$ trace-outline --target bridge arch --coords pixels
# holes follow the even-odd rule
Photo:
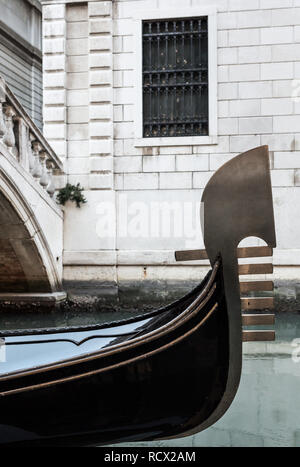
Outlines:
[[[0,164],[0,293],[47,293],[58,292],[62,290],[60,272],[45,233],[41,226],[36,213],[47,209],[47,201],[39,192],[39,187],[25,179],[20,190],[13,176],[15,167],[11,166],[12,171],[9,175]],[[44,202],[45,206],[37,210],[36,208]],[[50,203],[54,202],[49,198]],[[5,155],[0,153],[1,157]]]
[[[11,301],[22,299],[30,302],[44,294],[41,300],[52,301],[61,300],[65,295],[62,291],[63,213],[54,200],[55,187],[53,171],[63,174],[63,164],[44,137],[32,121],[0,75],[0,301],[6,300],[7,295]]]

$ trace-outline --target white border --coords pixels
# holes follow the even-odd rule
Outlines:
[[[218,108],[217,103],[217,8],[213,6],[211,7],[202,7],[181,9],[175,8],[170,8],[166,10],[159,9],[153,10],[137,10],[134,16],[135,58],[135,82],[134,123],[135,147],[154,146],[167,146],[210,145],[218,143],[217,136],[217,112]],[[143,138],[143,105],[142,82],[142,20],[172,18],[199,17],[202,16],[208,16],[208,64],[209,70],[208,74],[209,88],[209,136],[181,137]]]

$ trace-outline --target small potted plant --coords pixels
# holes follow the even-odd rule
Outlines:
[[[67,201],[70,201],[75,202],[77,207],[80,208],[82,203],[83,204],[87,202],[87,201],[85,197],[83,196],[82,191],[84,191],[84,188],[80,187],[80,182],[76,185],[74,185],[67,183],[65,187],[60,189],[57,195],[57,200],[59,204],[64,206]]]

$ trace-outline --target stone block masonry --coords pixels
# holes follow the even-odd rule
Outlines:
[[[133,131],[136,118],[135,95],[136,73],[138,69],[134,31],[135,9],[144,9],[145,18],[149,11],[159,18],[160,10],[169,11],[169,17],[176,13],[176,7],[171,0],[145,1],[119,1],[114,3],[114,102],[115,142],[114,149],[116,190],[120,193],[136,191],[144,199],[160,198],[165,201],[168,191],[175,190],[181,194],[203,189],[215,170],[235,155],[262,144],[269,144],[271,153],[273,185],[287,190],[295,185],[296,168],[300,163],[295,144],[300,127],[297,105],[292,95],[298,68],[297,39],[298,10],[297,5],[287,5],[285,1],[215,1],[218,23],[218,39],[215,45],[218,53],[218,143],[213,145],[176,144],[176,137],[170,145],[148,147],[137,144]],[[289,263],[287,237],[279,230],[279,246]],[[185,8],[197,8],[199,13],[209,2],[191,0]],[[275,211],[277,223],[281,220],[282,210],[275,198]],[[178,239],[177,247],[185,248],[185,239]],[[126,246],[133,249],[131,259],[137,244],[132,240],[132,247],[128,241]],[[161,239],[157,238],[156,249],[161,250]]]
[[[89,104],[82,92],[87,90],[89,85],[89,66],[88,61],[89,51],[88,47],[89,43],[88,30],[88,7],[86,3],[81,5],[71,4],[66,5],[66,24],[67,36],[66,43],[67,47],[66,54],[66,62],[67,122],[67,163],[68,181],[70,181],[70,176],[78,181],[84,188],[88,188],[86,184],[89,178],[90,169],[89,166]],[[73,147],[81,143],[81,151],[74,156],[72,151]]]
[[[174,238],[164,238],[153,228],[155,235],[149,238],[142,233],[124,238],[122,234],[125,197],[128,203],[127,221],[130,233],[135,222],[138,227],[139,207],[143,202],[150,213],[155,203],[200,203],[202,191],[214,171],[237,154],[260,145],[268,144],[270,149],[276,226],[278,245],[274,255],[277,277],[284,279],[290,267],[293,275],[300,265],[300,236],[290,232],[299,232],[300,200],[300,102],[300,4],[298,0],[179,0],[133,0],[97,1],[43,0],[44,29],[44,128],[50,142],[58,153],[64,159],[68,181],[84,185],[89,203],[79,211],[68,205],[65,211],[65,253],[68,281],[72,276],[72,267],[77,278],[82,266],[87,268],[83,274],[86,280],[98,270],[101,280],[114,281],[123,280],[124,276],[140,278],[141,264],[149,271],[157,270],[156,278],[193,279],[200,265],[175,265],[172,250],[203,246],[201,235],[191,247],[189,234],[183,231]],[[192,138],[183,141],[177,138],[145,144],[137,139],[136,126],[143,118],[137,103],[137,81],[141,68],[137,30],[137,22],[145,18],[175,18],[183,13],[183,3],[185,12],[193,16],[205,15],[212,4],[216,7],[217,31],[209,36],[209,46],[215,49],[217,57],[217,72],[213,79],[217,80],[217,104],[215,110],[218,121],[217,136],[214,141],[194,142]],[[104,239],[99,236],[99,226],[104,220],[102,209],[104,200],[111,208],[115,235]],[[291,199],[296,201],[291,207]]]
[[[59,5],[46,5],[43,9],[43,75],[44,97],[44,110],[43,114],[44,124],[44,133],[51,145],[58,155],[64,160],[67,154],[66,133],[66,93],[67,95],[66,85],[66,7],[63,3]]]
[[[98,233],[98,206],[104,200],[114,206],[113,147],[113,98],[112,9],[111,1],[67,2],[52,2],[43,6],[44,17],[44,130],[50,142],[64,161],[66,175],[57,179],[57,188],[62,187],[68,182],[72,184],[80,183],[85,190],[84,194],[89,202],[79,210],[70,203],[65,206],[64,233],[64,250],[73,257],[76,264],[85,264],[90,251],[115,251],[115,232],[103,242]],[[107,282],[114,284],[116,280],[116,264],[110,264],[109,268],[104,270],[108,273]],[[72,270],[75,281],[78,277],[74,264],[65,279],[72,281]]]

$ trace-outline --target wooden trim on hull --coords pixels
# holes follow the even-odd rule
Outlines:
[[[111,322],[107,322],[99,324],[78,326],[59,327],[24,329],[0,330],[0,337],[22,336],[37,335],[56,334],[73,332],[96,331],[100,331],[104,329],[112,329],[116,327],[133,323],[157,316],[177,308],[181,304],[189,300],[192,304],[192,297],[202,294],[202,292],[207,285],[206,283],[202,288],[203,281],[205,283],[206,277],[199,285],[190,292],[176,301],[158,309],[129,318]]]
[[[215,304],[205,317],[193,328],[175,340],[152,351],[144,354],[111,366],[104,368],[73,376],[65,378],[60,380],[56,380],[49,382],[17,389],[4,392],[0,392],[0,396],[6,396],[20,393],[21,392],[29,391],[46,387],[86,377],[101,373],[118,368],[122,366],[130,364],[150,357],[151,356],[161,352],[175,345],[188,337],[193,333],[197,331],[209,318],[218,307],[218,304]]]

